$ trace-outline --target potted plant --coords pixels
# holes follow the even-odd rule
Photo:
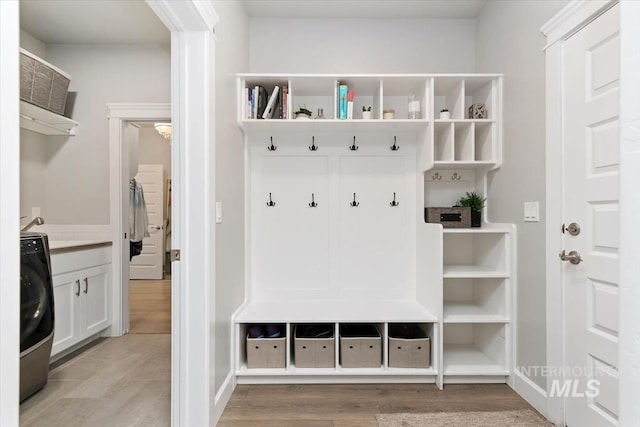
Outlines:
[[[485,205],[486,198],[483,198],[475,192],[466,192],[466,195],[460,198],[458,205],[462,207],[467,207],[471,208],[471,227],[481,227],[481,212]]]
[[[442,108],[440,111],[440,119],[450,119],[450,113],[448,109],[446,108]]]
[[[367,120],[371,119],[372,117],[372,107],[370,106],[363,106],[362,109],[362,119]]]
[[[307,106],[303,106],[298,109],[294,114],[296,119],[310,119],[312,115],[312,112],[305,107]]]

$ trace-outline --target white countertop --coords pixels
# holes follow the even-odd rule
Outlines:
[[[66,241],[62,240],[49,240],[49,248],[52,253],[73,250],[86,249],[84,248],[99,246],[107,246],[112,244],[112,241],[98,240],[70,240]]]

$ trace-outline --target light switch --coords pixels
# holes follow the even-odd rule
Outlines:
[[[222,202],[216,202],[215,207],[215,218],[216,224],[222,223]]]
[[[539,202],[524,202],[524,222],[539,222]]]

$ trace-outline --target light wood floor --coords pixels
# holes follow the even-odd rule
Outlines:
[[[171,340],[169,334],[130,334],[122,337],[106,339],[73,359],[52,370],[46,387],[20,406],[21,427],[134,427],[161,427],[170,425],[170,356]],[[517,410],[531,407],[506,385],[449,385],[441,392],[432,385],[392,384],[366,384],[362,385],[238,385],[219,423],[220,427],[240,426],[303,427],[376,427],[375,414],[401,412]]]
[[[171,333],[171,279],[170,276],[162,280],[129,280],[130,329],[130,333],[135,334],[167,334]]]

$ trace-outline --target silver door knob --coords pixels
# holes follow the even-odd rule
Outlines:
[[[580,255],[577,251],[571,251],[567,254],[566,255],[565,250],[561,251],[563,252],[560,252],[559,256],[562,261],[567,261],[571,263],[572,264],[576,265],[583,261]]]

